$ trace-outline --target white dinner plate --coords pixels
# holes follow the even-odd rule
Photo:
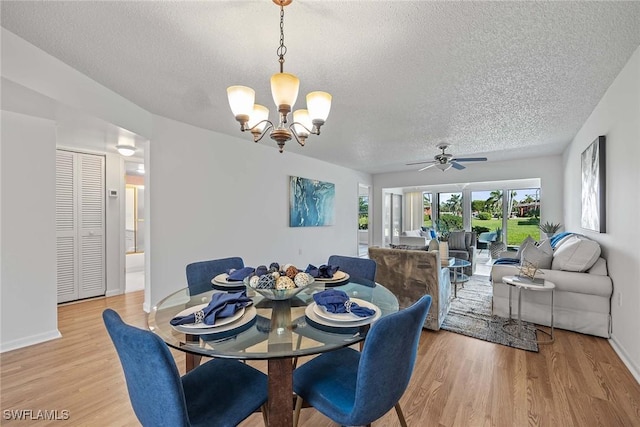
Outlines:
[[[257,315],[257,309],[252,305],[248,307],[245,307],[244,314],[237,320],[227,324],[213,328],[200,328],[202,329],[183,327],[186,325],[177,325],[172,327],[179,332],[192,335],[202,335],[225,332],[241,327],[252,321]]]
[[[316,281],[327,282],[329,283],[342,281],[350,277],[349,276],[348,274],[344,272],[339,270],[331,277],[333,278],[315,278]]]
[[[350,300],[357,304],[361,307],[365,307],[374,310],[375,312],[372,316],[362,317],[356,315],[352,313],[334,313],[328,312],[326,308],[315,303],[313,303],[313,309],[316,314],[321,317],[328,320],[336,322],[353,322],[365,319],[369,317],[373,317],[379,312],[379,308],[378,308],[373,304],[363,300],[355,298],[350,298]]]
[[[227,273],[223,273],[216,276],[212,279],[212,283],[214,283],[218,285],[233,287],[243,286],[244,285],[242,280],[238,281],[230,280],[228,280],[228,276],[229,277]]]
[[[206,329],[217,328],[226,324],[231,323],[241,318],[245,311],[245,307],[242,307],[232,316],[216,319],[215,324],[209,325],[204,323],[200,323],[184,324],[178,325],[185,329]],[[209,303],[205,303],[188,308],[180,312],[174,317],[186,316],[201,310],[206,307]]]
[[[363,326],[374,322],[381,317],[381,311],[378,307],[374,316],[368,317],[358,321],[352,322],[346,322],[332,321],[319,316],[315,312],[313,308],[315,302],[306,307],[305,312],[306,317],[315,322],[322,325],[327,326],[338,328],[343,327],[354,327]]]

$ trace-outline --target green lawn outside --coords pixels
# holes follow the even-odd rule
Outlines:
[[[507,245],[512,246],[519,246],[522,241],[530,234],[536,241],[540,239],[540,232],[538,226],[537,220],[532,220],[528,218],[513,218],[508,220],[507,237],[508,238]],[[496,218],[488,220],[482,220],[474,218],[472,221],[472,227],[477,226],[482,226],[488,228],[493,232],[499,227],[502,227],[502,219]],[[432,223],[426,215],[425,218],[424,225],[428,228],[432,228]]]
[[[511,245],[517,246],[530,234],[535,240],[539,240],[540,232],[537,223],[529,223],[529,218],[515,218],[513,219],[508,219],[507,224],[507,239],[508,237],[507,245],[513,246]],[[472,219],[472,226],[481,226],[489,228],[492,232],[496,230],[497,227],[502,227],[502,219],[494,218],[495,219],[486,220]]]

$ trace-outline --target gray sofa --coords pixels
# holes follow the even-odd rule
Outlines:
[[[369,247],[369,258],[376,262],[377,268],[375,280],[389,289],[398,298],[400,309],[408,307],[424,295],[428,294],[432,296],[432,305],[424,325],[427,329],[439,330],[442,323],[450,308],[451,283],[449,269],[441,267],[439,252],[435,251],[415,250]]]
[[[606,260],[598,256],[599,250],[595,256],[596,261],[586,271],[571,271],[563,270],[558,259],[562,256],[557,246],[554,250],[552,268],[548,269],[540,269],[540,277],[555,283],[554,300],[554,327],[607,338],[610,334],[611,321],[610,312],[610,301],[613,289],[611,278],[607,274]],[[503,317],[509,317],[509,285],[504,284],[502,280],[504,276],[518,275],[519,267],[515,265],[502,265],[494,264],[491,271],[491,280],[493,284],[493,314]],[[534,292],[522,291],[522,320],[549,326],[551,317],[550,295],[545,292]],[[515,316],[517,304],[516,292],[512,292],[513,315]]]

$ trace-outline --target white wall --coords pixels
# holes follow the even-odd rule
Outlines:
[[[451,169],[445,172],[434,169],[422,172],[415,171],[378,174],[373,176],[373,211],[378,214],[374,216],[373,225],[370,229],[373,233],[373,244],[382,246],[382,223],[383,189],[392,188],[404,188],[410,191],[412,187],[430,185],[460,184],[477,182],[517,180],[539,178],[541,187],[541,203],[542,207],[541,220],[559,222],[563,216],[562,204],[563,200],[563,184],[562,159],[560,155],[552,157],[532,158],[501,162],[475,163],[460,171]]]
[[[371,176],[295,154],[303,149],[288,144],[283,154],[278,153],[270,139],[255,145],[249,138],[237,138],[205,130],[156,116],[153,122],[153,135],[149,152],[151,232],[150,264],[151,284],[150,303],[154,304],[174,290],[186,286],[185,267],[189,262],[231,256],[242,256],[246,265],[255,266],[272,262],[291,263],[303,268],[310,263],[318,265],[325,262],[331,253],[357,256],[358,183],[370,184]],[[289,228],[289,177],[293,175],[335,183],[335,226]]]
[[[33,150],[43,144],[48,148],[38,153],[36,163],[2,157],[3,167],[11,161],[9,171],[39,167],[38,162],[50,162],[51,178],[41,186],[39,175],[30,175],[29,185],[38,187],[35,200],[45,193],[52,203],[51,209],[37,211],[39,215],[47,214],[50,222],[38,222],[53,236],[52,245],[43,260],[43,270],[35,269],[37,287],[13,286],[14,269],[5,269],[6,250],[13,247],[12,235],[2,234],[2,315],[14,313],[4,309],[6,303],[22,308],[33,299],[32,290],[37,290],[37,298],[43,304],[38,316],[56,316],[55,225],[55,143],[72,147],[78,139],[104,139],[105,153],[110,143],[108,131],[80,125],[76,128],[66,120],[61,124],[56,121],[57,108],[75,109],[101,121],[156,139],[145,146],[147,177],[145,200],[149,215],[145,224],[148,248],[146,270],[145,307],[186,284],[184,269],[187,262],[231,255],[243,256],[248,265],[276,261],[300,264],[325,262],[330,253],[357,255],[358,183],[370,185],[371,176],[294,154],[293,146],[281,155],[269,140],[257,145],[240,135],[236,138],[199,129],[154,116],[2,28],[2,82],[9,90],[3,93],[2,108],[27,113],[25,120],[40,123],[36,116],[51,117],[52,137],[30,145],[11,145],[11,150]],[[292,229],[288,227],[288,175],[297,175],[336,183],[336,226]],[[1,327],[10,328],[11,334],[2,333],[0,349],[7,348],[10,338],[32,336],[47,340],[52,331],[48,322],[37,322],[37,331],[30,330],[32,325],[15,322]],[[124,251],[120,250],[122,260],[114,264],[107,262],[107,294],[120,292],[118,277],[124,274]],[[3,191],[2,200],[3,234],[6,221],[17,219],[15,205],[4,203],[16,194]],[[125,229],[107,220],[107,245],[118,246],[118,238],[110,234],[114,228]],[[116,165],[107,176],[107,188],[116,187],[115,174],[124,175]],[[32,253],[15,253],[24,256],[15,265],[34,267]],[[122,203],[109,199],[107,212],[123,211]],[[50,297],[38,286],[52,286]],[[115,163],[115,158],[108,154],[107,167]],[[27,228],[25,223],[18,222],[19,229]],[[123,183],[119,194],[125,194]]]
[[[56,241],[55,220],[55,125],[52,121],[9,112],[1,111],[0,186],[1,213],[0,217],[1,255],[0,262],[1,322],[0,329],[1,333],[0,352],[60,337],[57,327]]]
[[[137,134],[148,138],[151,133],[151,114],[114,92],[97,83],[71,67],[1,27],[2,76],[12,81],[57,101],[65,105],[81,107],[84,112],[100,118]]]
[[[600,243],[609,268],[609,272],[614,284],[614,294],[612,300],[612,321],[613,325],[612,344],[640,383],[640,317],[638,313],[640,302],[640,194],[640,48],[638,48],[577,134],[564,156],[565,210],[564,221],[568,229],[579,232]],[[601,234],[581,229],[581,152],[600,135],[606,135],[606,233]]]

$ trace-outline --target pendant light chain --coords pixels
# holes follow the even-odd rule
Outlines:
[[[285,61],[284,57],[287,51],[287,49],[284,43],[284,6],[281,2],[280,8],[281,6],[280,17],[280,44],[277,50],[277,54],[279,58],[278,62],[280,63],[280,73],[283,73],[283,65]]]
[[[282,153],[285,143],[293,138],[303,147],[309,135],[320,135],[320,128],[324,125],[330,110],[332,97],[329,93],[321,91],[314,91],[306,94],[307,108],[292,111],[298,96],[300,81],[297,76],[284,72],[284,64],[287,51],[284,34],[284,8],[291,4],[293,0],[271,0],[275,5],[280,7],[280,34],[279,45],[276,51],[281,72],[271,75],[271,93],[278,112],[278,121],[269,121],[269,108],[255,103],[255,91],[249,87],[237,85],[228,87],[227,92],[230,107],[242,132],[249,131],[253,136],[254,142],[258,142],[266,135],[276,142]]]

